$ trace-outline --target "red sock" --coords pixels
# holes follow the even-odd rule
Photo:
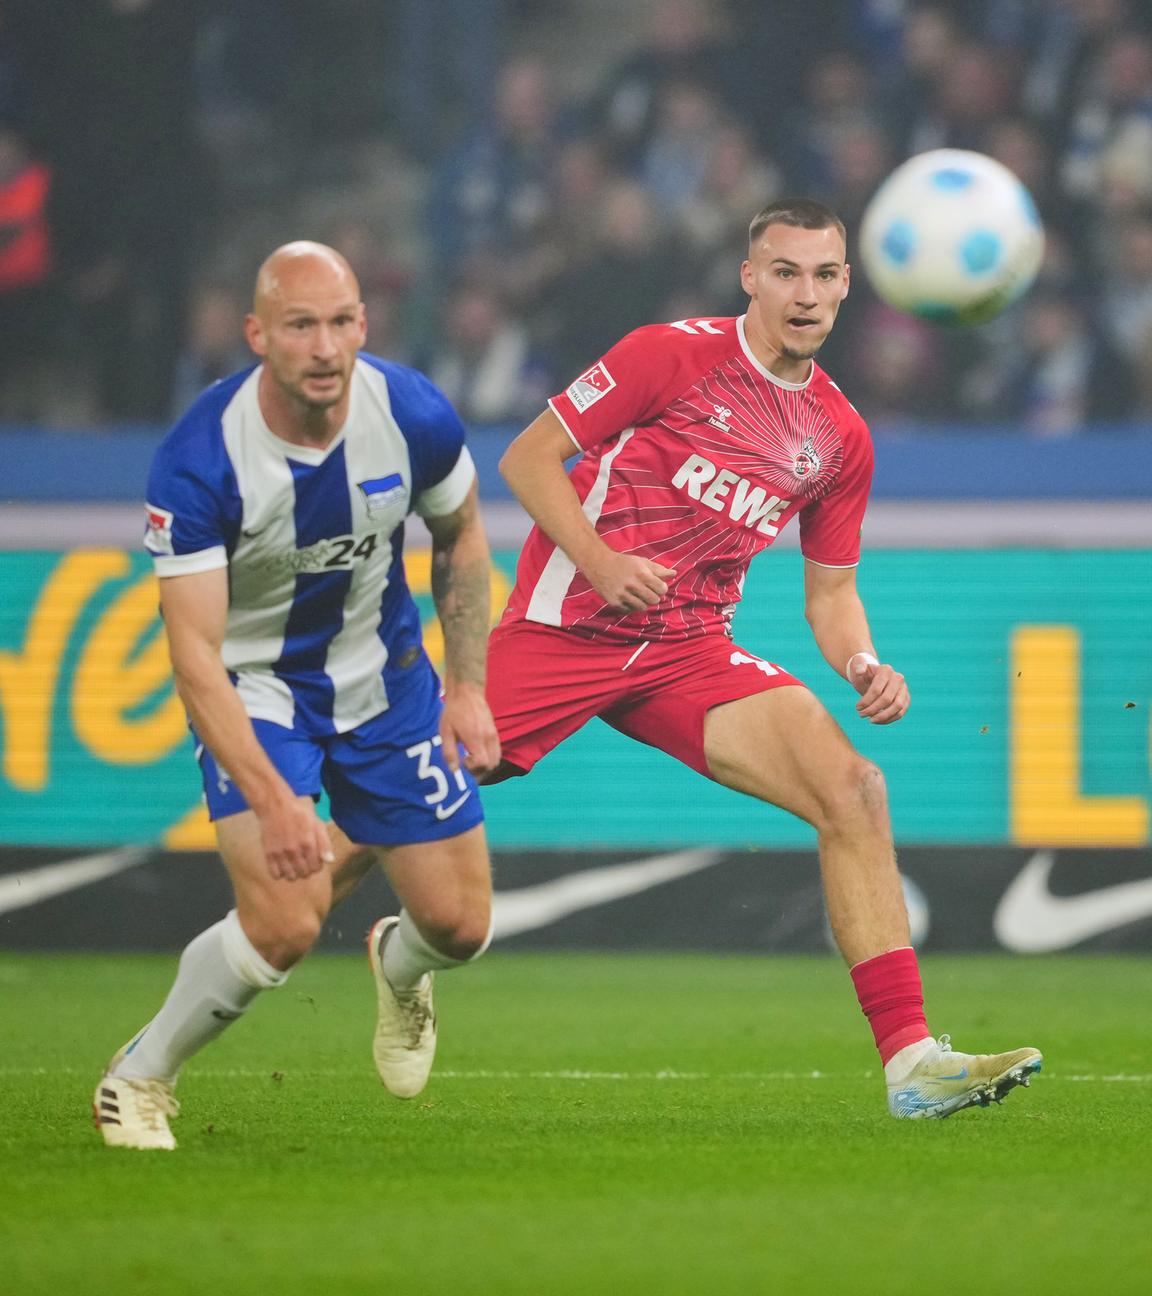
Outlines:
[[[853,966],[850,971],[861,1007],[871,1026],[882,1063],[886,1064],[894,1055],[907,1045],[929,1036],[923,1005],[923,993],[916,954],[910,946],[880,954]]]

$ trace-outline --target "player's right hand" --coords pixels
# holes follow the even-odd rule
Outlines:
[[[858,660],[864,654],[855,654],[849,663],[849,681],[861,696],[855,708],[862,717],[877,725],[886,725],[900,720],[910,707],[910,694],[904,675],[894,670],[891,665]]]
[[[331,865],[334,858],[327,830],[317,815],[310,799],[293,797],[258,815],[266,863],[271,877],[280,880],[296,880],[308,877]]]
[[[657,604],[667,595],[670,581],[675,578],[676,572],[639,555],[619,553],[605,546],[605,552],[583,572],[604,602],[615,610],[627,613],[634,613]]]

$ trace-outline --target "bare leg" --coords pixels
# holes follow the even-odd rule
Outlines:
[[[335,858],[332,868],[332,892],[330,909],[334,908],[346,898],[381,858],[379,848],[354,844],[335,823],[328,822],[326,826]]]
[[[491,878],[488,851],[483,827],[479,825],[462,834],[440,841],[391,847],[381,851],[383,867],[406,912],[425,941],[450,963],[463,962],[477,956],[488,943],[491,918]]]
[[[816,826],[828,915],[839,947],[849,966],[861,1007],[869,1022],[886,1075],[889,1111],[896,1117],[942,1117],[968,1106],[998,1101],[1013,1087],[1026,1084],[1043,1062],[1038,1050],[1027,1048],[991,1055],[956,1054],[931,1039],[924,1015],[920,974],[910,938],[901,884],[895,861],[883,779],[878,769],[859,755],[825,709],[806,689],[787,686],[714,708],[705,719],[705,749],[710,769],[720,782],[791,811]]]
[[[323,870],[306,878],[291,880],[272,878],[268,873],[263,851],[259,823],[254,813],[246,811],[216,822],[218,846],[233,885],[238,917],[246,935],[260,955],[275,968],[286,971],[306,955],[311,948],[331,907],[333,888],[332,872],[342,865],[338,856],[330,871]]]
[[[114,1066],[114,1074],[127,1078],[173,1083],[182,1064],[241,1017],[260,992],[283,984],[289,969],[311,948],[331,902],[332,880],[327,872],[294,882],[272,879],[266,869],[258,822],[252,812],[246,811],[221,820],[216,825],[218,845],[233,884],[237,908],[193,940],[183,952],[174,984],[158,1014],[127,1048]],[[347,861],[349,852],[338,853],[334,868]]]
[[[789,685],[712,708],[705,720],[705,754],[714,777],[725,785],[790,811],[816,827],[828,917],[839,948],[849,966],[911,943],[908,922],[892,841],[884,780],[878,768],[857,753],[829,713],[808,690]]]

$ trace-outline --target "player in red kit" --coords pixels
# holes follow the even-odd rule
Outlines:
[[[808,199],[785,199],[767,207],[754,218],[741,278],[750,306],[740,318],[702,318],[640,328],[625,337],[577,379],[513,442],[500,466],[511,487],[536,524],[521,554],[514,591],[489,644],[489,697],[503,748],[503,763],[488,781],[523,773],[594,715],[637,740],[663,749],[711,779],[794,813],[816,827],[827,912],[885,1066],[889,1109],[897,1117],[937,1117],[998,1099],[1041,1067],[1041,1054],[1031,1047],[994,1055],[963,1055],[931,1037],[896,864],[882,773],[859,753],[816,697],[784,668],[733,642],[730,628],[749,562],[796,515],[805,565],[806,617],[824,657],[860,694],[856,711],[874,725],[898,721],[910,705],[905,677],[878,658],[856,583],[861,527],[872,476],[872,447],[863,418],[814,360],[850,287],[843,225],[831,210]],[[563,463],[580,451],[584,455],[568,475]]]

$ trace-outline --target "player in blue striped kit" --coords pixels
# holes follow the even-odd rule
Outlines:
[[[153,555],[176,681],[196,738],[208,806],[237,906],[184,950],[175,983],[159,1013],[112,1061],[95,1095],[95,1119],[109,1145],[172,1149],[173,1088],[181,1064],[238,1018],[261,990],[279,986],[313,944],[331,907],[378,861],[401,901],[401,914],[378,921],[368,940],[380,1011],[373,1053],[383,1082],[396,1096],[411,1097],[424,1087],[436,1047],[431,973],[475,959],[489,940],[491,887],[482,815],[473,775],[496,765],[500,747],[484,695],[489,559],[463,427],[445,397],[421,374],[362,353],[367,324],[356,278],[343,258],[325,246],[301,241],[276,250],[261,267],[245,333],[260,364],[208,388],[161,444],[149,477],[146,544]],[[407,513],[420,514],[432,535],[433,597],[445,635],[444,692],[422,646],[419,615],[403,577],[402,546]],[[329,794],[333,824],[319,820],[313,801],[322,788]]]

